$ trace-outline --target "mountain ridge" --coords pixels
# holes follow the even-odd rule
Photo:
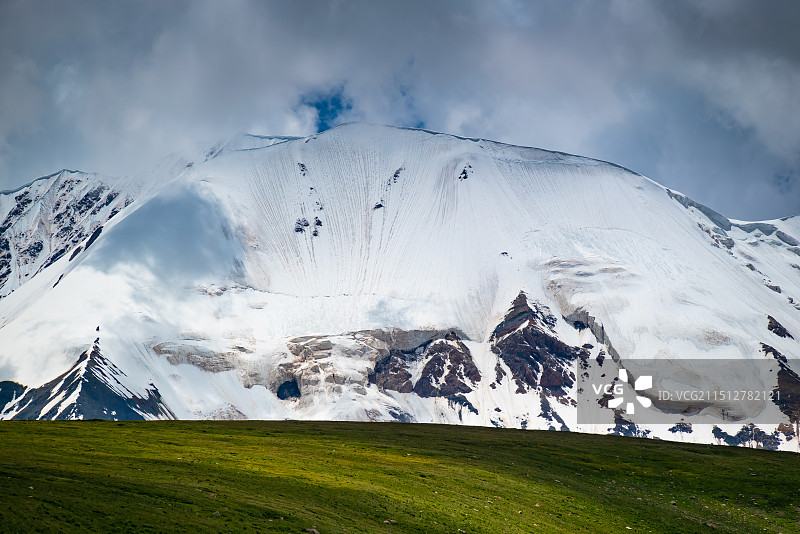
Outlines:
[[[407,420],[606,432],[630,428],[605,407],[609,420],[584,428],[576,420],[579,362],[604,359],[636,374],[637,358],[677,361],[679,379],[693,372],[687,360],[702,358],[764,358],[762,342],[792,360],[797,353],[796,338],[772,338],[767,315],[791,332],[800,332],[797,235],[793,219],[749,223],[731,220],[636,173],[607,162],[561,153],[410,129],[350,124],[305,138],[261,137],[227,141],[193,161],[172,165],[157,187],[127,193],[113,219],[108,219],[113,201],[95,214],[62,257],[0,299],[0,380],[43,383],[67,369],[90,343],[98,323],[104,333],[104,356],[121,370],[129,395],[144,398],[150,385],[158,391],[166,410],[177,418],[219,417]],[[493,335],[513,308],[527,309],[527,324],[499,345]],[[637,427],[674,440],[674,434],[640,421]],[[710,427],[689,439],[713,441]],[[0,217],[14,209],[0,200]],[[778,405],[759,408],[778,414]],[[13,353],[28,354],[27,364]],[[13,261],[21,255],[14,242]]]

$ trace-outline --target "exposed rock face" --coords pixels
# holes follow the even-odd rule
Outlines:
[[[370,383],[375,384],[380,388],[384,390],[391,390],[403,393],[411,393],[415,387],[412,381],[412,375],[407,368],[410,360],[414,357],[413,353],[409,354],[404,354],[400,351],[393,351],[390,355],[376,363],[374,370],[369,376]]]
[[[480,373],[472,359],[470,352],[455,332],[451,332],[445,338],[431,342],[423,353],[423,358],[426,362],[422,370],[422,374],[412,390],[421,397],[448,396],[471,392],[472,388],[468,383],[475,384],[481,380]]]
[[[210,372],[222,372],[234,369],[233,352],[223,353],[219,353],[203,347],[193,344],[169,342],[162,342],[152,347],[152,349],[157,355],[166,356],[167,360],[174,365],[185,364],[190,364]]]
[[[782,413],[788,416],[790,423],[795,424],[796,434],[800,427],[800,377],[795,371],[790,368],[787,358],[773,347],[762,343],[761,346],[765,355],[771,355],[778,362],[779,368],[777,376],[777,384],[774,390],[773,402],[778,406]]]
[[[650,430],[644,430],[634,423],[627,420],[618,413],[615,415],[614,428],[609,429],[611,434],[630,437],[641,437],[643,438],[648,437],[651,432]]]
[[[572,367],[577,358],[588,358],[589,354],[587,350],[581,347],[571,347],[559,340],[553,329],[556,323],[556,319],[547,307],[536,303],[531,307],[525,294],[520,292],[503,320],[493,332],[490,339],[491,349],[508,367],[517,386],[516,393],[522,393],[534,389],[544,389],[554,396],[563,396],[574,385],[575,379]]]
[[[484,380],[460,331],[377,329],[330,336],[306,336],[287,340],[284,357],[270,356],[278,365],[260,375],[240,376],[247,386],[264,385],[282,401],[308,403],[322,393],[335,397],[350,392],[365,394],[370,386],[380,392],[395,392],[424,398],[446,398],[448,406],[462,414],[479,414],[470,395]],[[497,358],[493,376],[495,386],[505,380],[513,380],[518,394],[534,392],[542,408],[530,417],[542,417],[556,428],[566,429],[566,425],[550,402],[574,404],[567,394],[575,382],[573,366],[577,358],[588,358],[588,348],[572,347],[560,341],[554,329],[558,319],[541,303],[529,303],[525,294],[521,292],[491,337],[491,351]],[[154,352],[167,358],[173,365],[190,364],[211,372],[241,371],[237,354],[213,352],[196,342],[182,344],[163,342],[153,346]],[[396,409],[394,417],[399,420],[411,420],[409,414]],[[371,418],[382,420],[377,411]]]
[[[463,343],[459,333],[436,330],[411,330],[388,329],[361,331],[339,336],[309,336],[290,340],[287,345],[291,360],[278,366],[277,379],[272,388],[282,400],[308,395],[321,386],[337,391],[343,386],[356,384],[364,387],[374,384],[381,390],[389,390],[404,393],[415,393],[422,397],[446,397],[470,392],[481,377],[468,349]]]
[[[724,230],[717,226],[711,227],[701,223],[697,223],[699,228],[709,237],[713,247],[731,249],[735,246],[734,240],[728,236]]]
[[[548,399],[547,391],[541,391],[540,396],[541,410],[539,414],[539,417],[550,422],[549,430],[559,430],[568,431],[569,428],[563,419],[553,408]],[[558,399],[563,402],[564,399]]]
[[[146,395],[137,395],[120,384],[117,378],[122,374],[117,367],[101,354],[99,347],[96,343],[91,350],[84,351],[70,370],[39,388],[25,390],[20,394],[17,386],[17,396],[3,408],[3,416],[12,415],[14,419],[54,419],[58,420],[75,419],[141,420],[147,418],[174,418],[173,413],[165,405],[157,388],[151,384],[146,390]]]
[[[775,318],[768,314],[768,329],[780,337],[794,339],[794,338]]]
[[[293,355],[303,360],[311,360],[328,357],[330,352],[333,347],[331,340],[325,337],[305,337],[294,339],[288,342],[287,346]]]
[[[0,289],[5,284],[11,274],[11,262],[10,241],[2,234],[0,234]]]
[[[369,378],[370,383],[378,385],[380,389],[397,391],[401,393],[415,393],[421,397],[449,397],[462,393],[468,393],[473,390],[473,386],[481,380],[480,372],[473,361],[470,352],[456,332],[450,332],[440,338],[428,340],[410,350],[406,348],[395,348],[385,357],[376,363],[375,367]],[[431,334],[423,335],[424,330],[402,336],[406,342],[414,338],[418,340]],[[421,369],[416,379],[410,369]]]
[[[800,376],[785,363],[781,362],[778,374],[778,382],[776,390],[781,394],[775,402],[783,413],[788,416],[790,421],[796,425],[800,424]]]
[[[613,346],[602,324],[598,322],[595,318],[586,311],[582,309],[578,309],[565,317],[565,320],[569,322],[577,329],[589,328],[592,333],[598,342],[606,346],[609,354],[615,362],[619,360],[619,355]]]
[[[0,413],[4,412],[4,408],[8,403],[12,402],[20,396],[27,389],[24,385],[11,381],[0,381]]]
[[[368,382],[368,375],[376,360],[389,352],[386,343],[375,335],[378,331],[364,331],[331,336],[306,336],[289,340],[286,345],[288,350],[283,362],[277,366],[275,377],[267,387],[276,393],[282,399],[313,397],[315,390],[322,389],[334,395],[340,394],[345,384],[362,393]]]

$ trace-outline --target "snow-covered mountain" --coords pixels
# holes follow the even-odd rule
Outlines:
[[[800,241],[800,217],[753,223],[733,221],[642,176],[612,164],[571,155],[411,129],[348,124],[308,138],[239,136],[164,171],[157,185],[116,188],[95,175],[64,171],[0,196],[0,412],[3,418],[214,418],[392,420],[612,432],[697,441],[756,442],[769,447],[797,448],[796,426],[800,411]],[[724,364],[728,359],[751,362],[758,387],[783,394],[760,402],[662,402],[654,387],[640,393],[651,406],[630,415],[606,399],[584,408],[582,379],[605,376],[630,393],[650,361],[669,362],[671,373],[654,376],[655,386],[735,379],[743,373]],[[587,423],[578,416],[581,408],[598,416]],[[720,360],[711,373],[698,360]]]
[[[6,296],[69,252],[75,251],[81,243],[92,236],[96,239],[102,224],[113,217],[133,199],[120,195],[119,191],[113,190],[97,176],[74,171],[63,170],[58,173],[41,178],[17,190],[0,192],[0,214],[4,218],[0,230],[0,298]]]

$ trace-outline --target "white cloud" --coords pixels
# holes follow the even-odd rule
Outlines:
[[[569,3],[461,0],[389,2],[177,2],[143,5],[137,2],[78,4],[8,2],[0,6],[0,69],[14,74],[0,78],[0,156],[21,173],[17,182],[54,170],[57,158],[69,158],[62,164],[123,175],[142,160],[158,158],[181,147],[247,130],[258,134],[313,134],[317,111],[301,103],[305,95],[340,89],[352,105],[340,119],[407,125],[425,124],[428,128],[611,159],[638,161],[639,141],[661,126],[640,120],[654,109],[678,105],[661,86],[694,92],[706,105],[674,110],[685,127],[662,132],[662,160],[689,158],[686,145],[663,136],[683,134],[696,113],[713,113],[720,131],[705,133],[753,147],[752,136],[763,145],[753,159],[763,162],[761,186],[770,191],[775,165],[797,170],[800,127],[797,120],[800,79],[796,44],[782,24],[783,17],[746,3],[664,3],[614,2],[608,5],[578,0]],[[694,172],[697,187],[684,191],[702,201],[723,181]],[[608,132],[615,132],[631,142],[612,153],[606,151]],[[744,200],[714,208],[758,212]],[[37,146],[63,147],[39,158],[30,158]],[[753,182],[753,173],[724,177],[732,183]],[[652,161],[652,167],[634,169],[652,173],[663,167]],[[729,124],[740,130],[738,140],[731,140]]]
[[[0,159],[3,151],[9,149],[8,142],[10,137],[28,134],[36,131],[42,119],[44,92],[41,87],[41,74],[35,63],[28,58],[4,51],[0,51],[0,62],[3,66],[3,74],[0,78]]]
[[[691,72],[697,85],[714,105],[718,107],[725,117],[732,119],[740,128],[752,128],[765,147],[775,155],[800,163],[800,66],[779,58],[769,58],[754,54],[748,54],[716,63],[702,63],[692,65]]]

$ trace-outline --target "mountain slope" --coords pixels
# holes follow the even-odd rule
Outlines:
[[[682,420],[709,423],[711,411],[689,414],[691,406],[655,408],[657,421],[627,417],[603,405],[596,424],[579,424],[581,368],[608,359],[600,373],[631,372],[626,388],[647,369],[641,361],[673,361],[669,381],[691,384],[694,376],[710,374],[697,359],[734,359],[754,362],[760,388],[771,391],[782,360],[791,371],[800,338],[800,219],[754,223],[732,221],[637,174],[611,164],[569,155],[421,131],[353,124],[303,139],[241,136],[208,152],[206,161],[192,165],[133,202],[103,228],[89,249],[69,261],[66,253],[0,301],[0,379],[26,384],[42,384],[65,372],[92,344],[98,325],[103,333],[103,355],[118,368],[124,399],[143,398],[157,390],[165,410],[144,416],[191,418],[290,418],[427,421],[537,428],[627,432],[676,437],[666,430]],[[719,423],[729,433],[767,413],[772,436],[780,423],[797,423],[785,405],[752,402],[724,405],[736,418]],[[714,441],[709,424],[681,438]],[[721,370],[716,382],[737,378]],[[21,413],[12,401],[3,413]]]
[[[96,176],[75,171],[63,170],[58,173],[41,178],[18,190],[0,193],[0,267],[0,297],[7,295],[70,251],[74,251],[83,240],[90,244],[96,230],[133,200],[111,188]]]

